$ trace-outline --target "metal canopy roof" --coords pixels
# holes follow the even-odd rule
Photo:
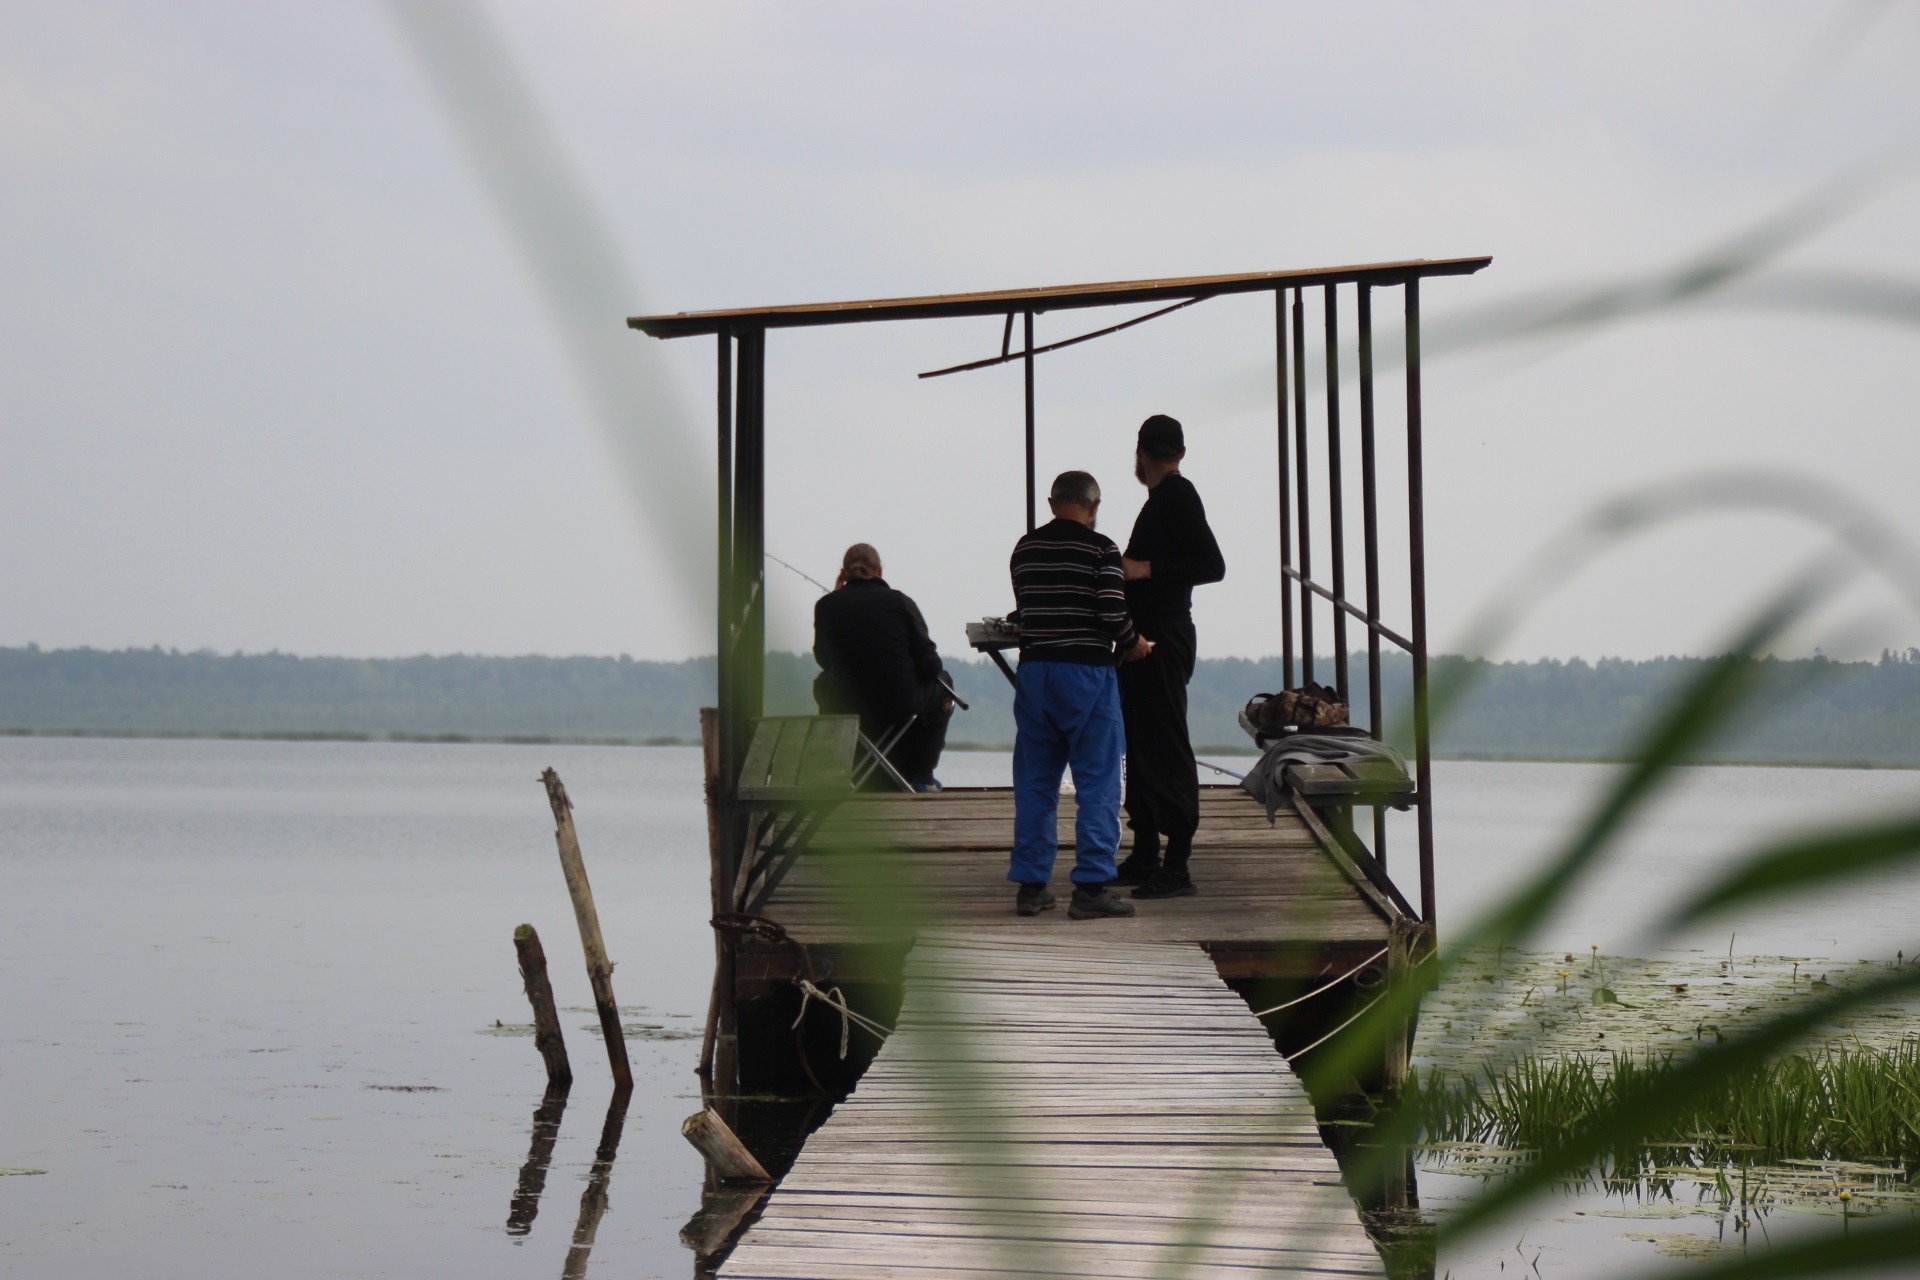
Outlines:
[[[1361,281],[1391,285],[1418,277],[1472,274],[1490,264],[1490,256],[1432,260],[1416,260],[1300,270],[1170,278],[913,297],[679,313],[629,318],[628,325],[660,339],[715,333],[725,330],[796,327],[909,319],[996,315],[1028,311],[1038,312],[1263,291],[1275,288],[1337,284]]]

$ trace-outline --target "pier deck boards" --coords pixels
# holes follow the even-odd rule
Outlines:
[[[854,1091],[813,1136],[719,1273],[723,1280],[977,1280],[986,1275],[1108,1277],[1381,1276],[1383,1269],[1315,1126],[1311,1103],[1262,1028],[1196,945],[1124,938],[1099,927],[1084,933],[923,932],[909,957],[900,1023]]]
[[[1385,945],[1394,910],[1373,887],[1340,867],[1298,815],[1283,807],[1272,826],[1261,806],[1235,786],[1201,788],[1201,819],[1192,866],[1200,891],[1196,896],[1143,903],[1133,919],[1069,922],[1064,908],[1024,920],[1013,913],[1014,886],[1005,879],[1013,822],[1013,793],[1007,788],[956,789],[930,796],[866,795],[842,804],[761,909],[807,945],[827,952],[892,940],[903,946],[920,928],[957,929],[1016,937],[1076,938],[1094,931],[1105,941],[1199,943],[1206,947],[1229,978],[1280,973],[1276,954],[1365,956]],[[1064,898],[1073,861],[1073,799],[1062,796],[1054,887]],[[780,981],[790,959],[786,948],[766,947],[742,957],[742,976]],[[1132,837],[1123,829],[1122,857]]]

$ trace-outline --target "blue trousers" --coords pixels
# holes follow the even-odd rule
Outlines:
[[[1056,856],[1059,789],[1064,770],[1071,765],[1076,790],[1075,865],[1070,878],[1078,885],[1095,886],[1113,879],[1119,838],[1120,776],[1125,737],[1115,669],[1074,663],[1026,661],[1018,667],[1014,705],[1017,734],[1013,760],[1015,823],[1009,880],[1024,883],[1049,882]]]

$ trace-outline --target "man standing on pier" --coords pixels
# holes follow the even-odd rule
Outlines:
[[[1076,793],[1074,889],[1067,914],[1074,919],[1132,916],[1135,909],[1111,891],[1119,839],[1120,774],[1124,735],[1115,665],[1143,658],[1152,651],[1128,616],[1121,559],[1115,543],[1094,531],[1101,495],[1096,480],[1086,472],[1068,471],[1054,480],[1048,501],[1055,518],[1019,540],[1009,562],[1021,635],[1014,707],[1016,738],[1014,754],[1015,831],[1008,878],[1019,884],[1015,907],[1020,916],[1035,916],[1057,904],[1048,888],[1057,850],[1056,818],[1063,770],[1071,764]]]
[[[1125,806],[1135,848],[1117,871],[1118,883],[1136,885],[1132,896],[1138,899],[1168,898],[1196,893],[1188,866],[1199,818],[1197,769],[1187,721],[1187,686],[1196,665],[1197,639],[1191,615],[1192,587],[1222,581],[1226,566],[1197,492],[1178,469],[1186,451],[1181,423],[1165,415],[1152,415],[1142,425],[1138,435],[1135,475],[1149,490],[1122,560],[1128,609],[1143,635],[1155,645],[1151,657],[1123,668],[1120,675],[1127,752]]]

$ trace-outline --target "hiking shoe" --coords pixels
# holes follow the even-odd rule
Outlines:
[[[1129,917],[1134,915],[1136,909],[1129,903],[1122,900],[1109,889],[1102,885],[1090,889],[1078,887],[1073,892],[1067,913],[1071,919],[1079,920],[1106,917]]]
[[[1110,883],[1122,886],[1132,886],[1144,883],[1159,871],[1160,865],[1157,858],[1143,857],[1137,853],[1130,855],[1118,865],[1114,880]]]
[[[1163,867],[1130,894],[1134,899],[1151,900],[1195,895],[1197,890],[1188,873],[1184,870],[1176,871]]]
[[[1016,911],[1019,916],[1026,917],[1036,916],[1044,911],[1052,909],[1057,905],[1057,898],[1046,887],[1032,888],[1023,885],[1018,891],[1016,898]]]

